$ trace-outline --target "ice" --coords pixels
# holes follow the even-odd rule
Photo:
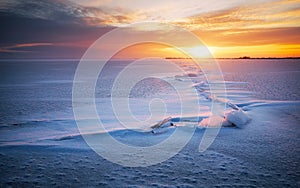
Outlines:
[[[227,113],[226,112],[225,118],[228,122],[240,128],[244,127],[251,119],[250,118],[242,109],[238,109],[240,110],[233,110]]]
[[[299,187],[300,170],[299,166],[300,104],[299,77],[300,73],[299,60],[219,60],[224,74],[227,96],[222,96],[217,89],[212,96],[209,85],[221,83],[208,83],[203,74],[184,60],[180,60],[181,65],[187,69],[187,74],[167,77],[183,84],[189,79],[193,79],[193,84],[187,86],[198,90],[198,98],[187,97],[181,100],[187,104],[195,102],[199,103],[198,111],[181,114],[176,92],[167,84],[154,79],[145,80],[137,84],[130,96],[130,107],[138,120],[145,121],[150,117],[149,102],[154,98],[159,98],[165,101],[167,110],[165,115],[156,114],[156,121],[151,124],[145,124],[141,127],[137,126],[127,127],[119,123],[113,112],[109,94],[113,82],[112,77],[118,73],[128,62],[120,60],[112,63],[102,75],[105,81],[103,84],[97,83],[96,94],[96,106],[100,117],[110,135],[120,142],[133,146],[144,147],[153,146],[162,142],[171,136],[176,129],[186,126],[196,126],[193,137],[183,150],[168,160],[158,164],[144,168],[124,167],[110,162],[97,155],[85,142],[74,120],[72,109],[72,81],[77,62],[8,62],[1,62],[0,101],[0,172],[0,187],[33,187],[58,186],[77,187],[81,186],[102,187],[113,187],[124,185],[131,187],[151,186],[166,187],[182,186],[187,187]],[[223,125],[213,144],[204,152],[197,151],[204,132],[221,124]],[[88,117],[78,120],[87,123],[86,137],[102,136],[104,133],[92,125],[93,117]],[[226,106],[222,114],[218,115],[210,113],[212,100]],[[151,133],[151,126],[169,116],[171,117],[155,134]],[[80,106],[84,110],[88,110],[90,106]]]

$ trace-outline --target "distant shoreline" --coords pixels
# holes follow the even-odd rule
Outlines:
[[[206,59],[255,59],[253,60],[258,59],[300,59],[300,57],[252,57],[254,58],[248,57],[239,57],[237,58],[203,58]],[[173,57],[167,57],[164,59],[191,59],[193,58],[189,58]]]

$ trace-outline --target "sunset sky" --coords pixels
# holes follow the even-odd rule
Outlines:
[[[116,28],[126,27],[131,23],[146,21],[156,21],[173,24],[186,29],[194,33],[204,42],[215,57],[220,58],[227,58],[244,56],[259,57],[300,57],[300,0],[257,0],[253,1],[239,0],[228,0],[224,1],[214,0],[207,1],[201,0],[182,0],[178,1],[164,0],[155,0],[151,1],[145,0],[31,0],[0,0],[0,7],[1,38],[0,49],[0,58],[80,58],[87,49],[93,42],[104,34]],[[130,53],[122,53],[123,58],[139,57],[141,53],[151,56],[154,48],[158,54],[168,57],[177,55],[166,47],[146,45],[133,48]],[[197,53],[197,44],[184,44],[185,48]],[[161,31],[157,30],[152,31],[154,35]]]

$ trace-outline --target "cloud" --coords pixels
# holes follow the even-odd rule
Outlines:
[[[278,44],[299,44],[300,38],[299,34],[300,32],[300,27],[288,27],[286,28],[278,28],[246,29],[242,29],[220,30],[210,31],[200,30],[194,31],[207,45],[212,46],[217,46],[221,47],[228,46],[250,46],[255,45]]]
[[[80,58],[88,47],[91,44],[103,34],[113,29],[114,27],[106,24],[110,16],[100,9],[85,8],[64,0],[53,0],[49,1],[43,0],[39,1],[35,0],[6,0],[0,1],[0,21],[1,25],[0,30],[1,35],[0,52],[0,58],[24,58],[22,57],[39,58],[55,57],[62,58]],[[98,23],[91,26],[90,21],[96,13],[100,16],[92,20]],[[124,17],[117,17],[116,20],[124,20]]]
[[[260,4],[239,6],[212,12],[203,13],[173,22],[173,23],[191,30],[201,38],[206,44],[214,49],[219,55],[219,57],[224,57],[225,49],[227,49],[225,57],[235,56],[243,49],[252,55],[257,54],[257,56],[264,56],[264,53],[272,53],[271,56],[276,56],[276,54],[283,56],[287,56],[291,55],[286,51],[290,46],[299,47],[300,37],[300,5],[299,1],[282,1],[268,2]],[[298,55],[299,57],[299,51],[293,49],[293,56]],[[281,53],[280,49],[284,49]]]
[[[220,1],[218,0],[203,1],[195,0],[176,0],[178,1],[170,0],[163,0],[165,1],[157,0],[151,0],[153,1],[145,0],[89,0],[71,0],[71,1],[86,7],[95,7],[104,9],[109,10],[114,10],[118,9],[121,10],[125,10],[129,13],[137,13],[142,16],[135,21],[167,21],[165,20],[173,21],[177,19],[182,19],[191,16],[203,13],[213,12],[240,6],[245,5],[267,2],[271,0],[259,0],[248,2],[249,1],[233,0]]]
[[[0,58],[16,58],[20,57],[43,58],[51,57],[64,58],[80,58],[87,48],[97,39],[105,33],[117,27],[122,27],[129,23],[144,21],[155,21],[170,22],[179,26],[187,28],[195,33],[209,45],[214,46],[240,46],[253,45],[280,44],[284,43],[291,44],[299,43],[300,23],[300,5],[299,1],[285,1],[261,0],[249,2],[239,0],[217,1],[219,0],[207,1],[196,1],[192,0],[178,1],[170,1],[172,0],[160,1],[156,0],[152,1],[116,0],[92,1],[74,0],[70,1],[66,0],[2,0],[0,3],[0,17],[1,29]],[[168,32],[167,37],[174,40],[182,40],[182,46],[195,45],[193,44],[186,44],[182,38],[175,32]],[[161,31],[153,30],[152,35],[159,35]],[[137,35],[143,39],[143,35]]]
[[[26,43],[24,44],[17,44],[10,46],[0,47],[0,52],[28,52],[30,51],[22,50],[24,48],[33,47],[46,46],[50,46],[54,44],[50,43]]]
[[[260,4],[246,5],[234,7],[231,8],[213,12],[204,13],[192,16],[182,20],[176,21],[174,23],[182,26],[192,30],[202,29],[203,30],[213,30],[236,29],[243,29],[266,28],[274,28],[295,27],[300,26],[300,3],[296,1],[277,1],[275,2],[267,2]]]
[[[112,0],[70,0],[73,2],[83,6],[90,7],[99,7],[105,5],[106,5],[112,2]]]
[[[82,11],[81,7],[77,6],[74,4],[67,1],[51,0],[53,1],[39,0],[4,0],[0,2],[0,8],[1,6],[0,12],[4,12],[21,16],[22,17],[31,18],[35,19],[35,18],[47,20],[51,20],[59,22],[72,22],[79,21],[82,15]]]
[[[69,1],[65,0],[2,0],[0,3],[0,12],[4,13],[8,13],[14,15],[26,18],[35,19],[40,19],[52,21],[57,23],[72,24],[90,25],[97,26],[110,26],[132,22],[135,16],[133,13],[131,14],[127,11],[120,8],[113,8],[89,7],[85,7]]]

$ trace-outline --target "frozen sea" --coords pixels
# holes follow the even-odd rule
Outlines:
[[[210,147],[204,152],[198,152],[199,144],[206,129],[205,118],[210,115],[210,102],[207,98],[210,94],[210,84],[203,73],[187,60],[176,60],[178,65],[186,71],[187,75],[171,75],[166,79],[173,79],[188,87],[195,87],[200,97],[196,99],[200,104],[199,113],[180,114],[180,104],[174,88],[164,81],[157,78],[150,78],[138,82],[130,92],[129,97],[131,111],[138,120],[146,120],[149,116],[149,103],[154,98],[159,98],[165,101],[166,111],[164,115],[153,112],[157,119],[162,119],[166,116],[191,118],[199,116],[204,117],[200,121],[191,140],[180,152],[171,158],[161,163],[146,167],[125,167],[111,162],[101,157],[86,144],[79,131],[74,118],[72,106],[72,89],[74,76],[79,60],[0,60],[0,187],[63,187],[67,186],[76,187],[88,186],[93,187],[244,187],[300,187],[300,127],[300,59],[223,59],[218,61],[225,81],[226,91],[226,96],[222,96],[245,111],[252,120],[242,127],[223,127]],[[111,91],[114,79],[131,61],[127,60],[113,60],[105,68],[99,77],[95,90],[95,102],[98,113],[107,131],[120,142],[141,147],[154,145],[168,138],[173,132],[173,128],[159,134],[152,134],[146,129],[152,125],[144,124],[140,131],[135,127],[124,127],[115,116],[111,103]],[[195,99],[187,97],[180,102],[189,103]],[[185,85],[187,78],[192,80],[195,85]],[[89,133],[101,135],[103,133],[89,129]]]

